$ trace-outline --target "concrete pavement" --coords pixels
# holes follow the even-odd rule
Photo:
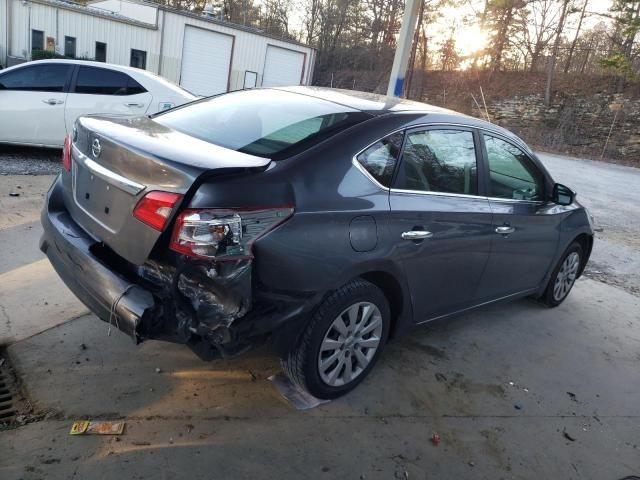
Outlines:
[[[38,248],[40,235],[42,231],[39,219],[46,191],[53,180],[53,176],[0,176],[0,244],[2,248],[0,255],[0,347],[7,344],[23,339],[88,312],[88,311],[65,286]],[[9,196],[13,192],[20,196]]]
[[[201,363],[186,347],[148,341],[137,348],[120,332],[107,336],[106,324],[89,315],[9,346],[8,354],[36,410],[51,409],[52,419],[0,434],[0,449],[10,461],[0,467],[2,479],[62,478],[364,478],[414,478],[517,478],[614,479],[640,472],[640,368],[640,299],[621,290],[590,280],[580,280],[566,303],[554,310],[527,300],[488,308],[427,327],[389,345],[375,371],[357,390],[344,398],[306,412],[296,411],[282,400],[266,378],[279,370],[275,358],[265,350],[236,361]],[[126,419],[128,428],[122,437],[71,437],[67,434],[73,420],[87,418]],[[436,447],[429,440],[434,431],[441,435],[442,443]]]

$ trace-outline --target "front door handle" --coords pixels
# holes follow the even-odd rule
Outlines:
[[[140,108],[144,106],[143,104],[139,103],[126,103],[125,106],[132,108]]]
[[[508,235],[514,232],[516,228],[506,225],[504,226],[500,226],[495,229],[496,233],[504,235]]]
[[[432,233],[428,231],[423,231],[418,230],[414,231],[410,231],[404,232],[401,235],[402,239],[407,240],[421,240],[426,239],[432,237]]]
[[[47,100],[42,99],[43,103],[45,103],[49,105],[57,105],[65,103],[61,100],[53,99],[45,99]]]

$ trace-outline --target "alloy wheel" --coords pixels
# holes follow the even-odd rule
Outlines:
[[[322,342],[318,356],[318,369],[321,380],[326,384],[333,387],[346,385],[362,374],[374,357],[380,345],[383,329],[382,315],[378,307],[370,302],[359,302],[350,306],[337,316],[328,329]]]
[[[554,300],[559,302],[564,299],[569,292],[575,282],[580,264],[580,257],[578,253],[574,251],[569,254],[565,259],[556,277],[553,290],[553,294]]]

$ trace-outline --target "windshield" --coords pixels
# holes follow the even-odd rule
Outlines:
[[[277,160],[288,157],[305,150],[337,133],[370,117],[361,111],[321,99],[274,89],[257,89],[230,93],[196,102],[155,116],[154,121],[178,131],[211,143],[245,153]]]

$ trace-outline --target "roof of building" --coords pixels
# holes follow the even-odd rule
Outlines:
[[[316,49],[315,48],[301,42],[291,39],[270,34],[261,29],[231,22],[183,9],[142,0],[120,0],[129,3],[142,5],[188,17],[193,18],[210,23],[251,33],[265,37],[308,48]],[[68,3],[82,6],[91,13],[95,12],[108,11],[94,6],[94,4],[99,3],[104,0],[92,0],[86,3],[86,7],[71,1],[57,0],[34,0],[43,3],[53,2],[58,3]],[[120,14],[114,13],[114,15],[121,18],[129,19],[131,18]],[[136,22],[149,25],[134,19],[130,19]]]
[[[113,20],[149,29],[157,30],[157,25],[144,22],[112,12],[91,8],[85,5],[71,1],[61,0],[29,0],[35,3],[46,5],[50,5],[55,7],[78,12]]]

